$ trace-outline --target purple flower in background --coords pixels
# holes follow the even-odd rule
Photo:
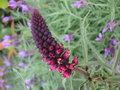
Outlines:
[[[13,9],[17,8],[18,7],[22,8],[22,12],[28,12],[29,10],[29,8],[26,4],[24,0],[9,0],[9,4],[10,3],[8,7],[8,8]]]
[[[46,83],[43,81],[38,82],[42,85]]]
[[[111,66],[113,64],[114,60],[114,58],[112,58],[109,63]]]
[[[17,65],[24,68],[24,69],[28,69],[30,67],[25,63],[22,62]]]
[[[1,79],[0,80],[0,88],[3,87],[4,87],[4,85],[6,81],[7,80]]]
[[[102,34],[100,33],[99,32],[99,37],[94,40],[99,41],[100,41],[100,42],[104,40],[104,38]]]
[[[107,57],[110,53],[112,55],[112,59],[111,60],[114,59],[116,49],[117,49],[119,43],[118,40],[117,41],[115,37],[113,37],[109,40],[109,44],[106,48],[105,46],[104,53],[104,58],[108,58]],[[110,62],[111,62],[112,61],[110,61]]]
[[[108,23],[107,27],[104,28],[102,32],[103,33],[107,32],[107,30],[113,31],[113,30],[117,25],[117,21],[113,20],[109,22]]]
[[[70,5],[73,7],[77,7],[78,8],[83,7],[88,5],[88,2],[85,0],[78,0],[78,1]]]
[[[4,76],[7,72],[7,71],[4,67],[0,66],[0,76]]]
[[[11,9],[15,9],[17,6],[17,2],[14,0],[9,0],[9,4],[10,3],[8,7]]]
[[[70,33],[71,34],[68,34],[61,38],[64,40],[64,41],[70,43],[74,38],[75,37],[74,34]]]
[[[26,86],[26,90],[31,90],[30,86]]]
[[[119,44],[118,39],[117,41],[115,37],[112,37],[110,41],[109,40],[109,44],[114,45],[115,46]]]
[[[25,83],[28,85],[31,85],[32,84],[32,80],[31,79],[27,79],[26,81],[25,79]]]
[[[35,77],[30,80],[33,82],[39,81],[38,80],[38,78]]]
[[[117,71],[120,70],[120,61],[119,59],[118,64],[116,68]]]
[[[19,51],[18,55],[22,57],[23,60],[24,58],[25,57],[31,55],[35,52],[31,50],[28,51]]]
[[[20,7],[22,8],[22,12],[28,12],[29,11],[29,7],[27,5],[21,4]]]
[[[27,22],[27,24],[30,28],[31,26],[31,22]]]
[[[115,55],[115,48],[111,46],[107,46],[104,50],[104,58],[107,58],[108,55],[111,54],[113,58]]]
[[[9,35],[5,35],[3,38],[3,40],[7,40],[11,39],[11,36]]]
[[[57,90],[65,90],[65,88],[60,88]]]
[[[5,65],[8,66],[12,66],[14,64],[9,60],[8,60],[7,56],[3,56]]]
[[[11,84],[5,86],[7,89],[12,88],[15,86]]]
[[[108,28],[109,27],[105,27],[102,31],[102,33],[103,33],[107,32]]]
[[[110,29],[111,32],[117,25],[117,23],[114,19],[112,22],[111,20],[108,24],[108,28]]]
[[[5,48],[9,48],[11,46],[16,46],[20,45],[20,42],[18,40],[18,35],[5,35],[3,38],[2,44],[5,45]]]
[[[35,82],[39,80],[38,79],[34,77],[35,78],[25,80],[25,83],[28,85],[30,85]]]
[[[13,17],[11,16],[6,16],[2,18],[2,22],[7,22],[13,19]]]

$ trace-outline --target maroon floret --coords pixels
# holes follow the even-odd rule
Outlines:
[[[48,26],[47,26],[45,21],[42,17],[38,10],[37,9],[33,9],[32,14],[32,23],[31,27],[34,40],[38,49],[40,50],[38,51],[42,54],[43,60],[44,61],[45,61],[50,65],[50,69],[53,70],[58,71],[63,74],[63,77],[68,77],[70,76],[72,71],[74,68],[78,63],[78,59],[76,56],[73,60],[72,63],[69,63],[69,59],[70,55],[69,50],[65,49],[64,50],[64,46],[59,44],[54,38],[55,37],[52,37],[51,33],[48,28]]]

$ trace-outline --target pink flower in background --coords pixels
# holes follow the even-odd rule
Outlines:
[[[88,2],[85,0],[79,0],[75,3],[71,4],[72,7],[77,7],[78,8],[83,7],[88,5]]]

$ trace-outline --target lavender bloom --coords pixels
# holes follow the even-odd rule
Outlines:
[[[78,8],[83,7],[88,5],[88,2],[85,0],[79,0],[75,3],[71,4],[72,7],[76,6]]]
[[[12,88],[15,86],[11,84],[5,86],[7,89]]]
[[[9,21],[13,19],[13,17],[11,16],[6,16],[2,18],[2,22],[4,22],[4,23]]]
[[[29,10],[28,6],[23,4],[19,6],[22,8],[22,12],[28,12]]]
[[[14,63],[10,62],[10,60],[8,60],[6,56],[3,56],[5,65],[8,66],[12,66],[13,64]]]
[[[113,20],[114,21],[110,21],[108,24],[108,28],[110,29],[111,32],[117,25],[117,22]]]
[[[11,39],[11,36],[9,35],[5,35],[3,38],[3,40],[7,40]]]
[[[6,81],[7,80],[1,79],[0,80],[0,88],[3,87]]]
[[[100,42],[104,40],[104,38],[102,34],[100,33],[99,32],[99,37],[94,40],[99,41],[100,41]]]
[[[26,90],[31,90],[30,86],[26,86]]]
[[[39,80],[36,78],[31,78],[33,79],[29,79],[25,80],[25,82],[27,85],[31,85],[34,81],[35,82]]]
[[[105,27],[102,32],[103,33],[107,32],[108,28],[109,27]]]
[[[22,57],[23,60],[25,56],[28,56],[33,54],[33,51],[31,50],[27,51],[19,51],[18,55]]]
[[[109,46],[108,46],[104,49],[104,58],[107,58],[108,55],[111,54],[112,55],[112,59],[111,59],[112,61],[109,61],[112,62],[113,60],[112,59],[114,59],[114,56],[115,56],[115,51],[118,45],[118,44],[119,43],[118,40],[115,39],[115,37],[113,37],[109,40]]]
[[[104,50],[104,58],[108,58],[106,57],[110,54],[111,54],[113,58],[115,54],[115,48],[110,46],[107,46]]]
[[[30,80],[33,82],[39,81],[38,80],[38,78],[35,77]]]
[[[111,66],[113,64],[114,60],[114,58],[112,58],[109,63]]]
[[[71,34],[68,34],[61,38],[64,40],[64,41],[70,43],[74,38],[75,37],[74,34],[70,33]]]
[[[0,72],[0,76],[4,76],[6,74],[4,72]]]
[[[107,32],[107,30],[113,31],[113,29],[117,26],[117,22],[114,20],[113,20],[109,22],[108,23],[107,27],[104,28],[102,32],[103,33]]]
[[[64,88],[60,88],[57,90],[66,90]]]
[[[112,37],[110,41],[109,40],[109,44],[113,45],[114,46],[118,45],[119,44],[118,39],[117,41],[115,37]]]
[[[29,11],[29,7],[26,5],[24,0],[16,0],[18,1],[14,0],[11,0],[9,1],[10,5],[8,6],[10,9],[14,9],[18,7],[22,8],[22,12],[28,12]]]
[[[116,68],[117,71],[120,70],[120,61],[119,59],[118,64]]]
[[[30,79],[26,80],[25,79],[25,83],[28,85],[31,85],[32,84],[32,80]]]
[[[7,71],[4,67],[0,67],[0,76],[4,76],[7,72]]]
[[[27,64],[22,62],[17,65],[24,68],[24,69],[28,69],[29,67],[30,66],[26,65]]]
[[[38,82],[42,85],[46,83],[43,81]]]
[[[30,28],[32,24],[31,23],[31,22],[27,22],[27,24]]]
[[[11,46],[16,46],[20,45],[20,42],[18,40],[18,36],[16,35],[5,35],[3,38],[2,44],[5,45],[5,48],[9,48]]]
[[[17,2],[14,0],[9,0],[10,6],[9,4],[9,8],[14,9],[17,7]]]
[[[26,56],[27,54],[27,52],[25,51],[19,51],[18,55],[22,56]]]

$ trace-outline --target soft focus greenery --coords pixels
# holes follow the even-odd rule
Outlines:
[[[7,83],[10,84],[14,84],[14,88],[8,89],[11,90],[26,90],[26,85],[24,81],[24,80],[29,79],[35,77],[37,77],[39,80],[44,82],[44,84],[41,84],[37,82],[32,85],[31,84],[31,89],[34,90],[60,90],[58,89],[63,88],[66,90],[120,90],[120,69],[117,73],[115,69],[116,65],[117,64],[114,64],[110,66],[109,64],[110,58],[104,59],[103,56],[104,52],[104,48],[108,45],[108,42],[112,36],[113,36],[117,37],[115,38],[120,41],[120,0],[88,0],[89,4],[88,6],[79,8],[73,7],[69,5],[76,2],[76,0],[26,0],[26,2],[28,6],[38,8],[41,13],[46,21],[48,26],[52,33],[52,34],[56,39],[59,43],[63,44],[66,48],[71,50],[71,56],[70,60],[72,60],[74,56],[78,56],[79,60],[78,68],[82,68],[84,71],[86,66],[88,66],[88,72],[89,72],[91,76],[96,75],[99,77],[103,77],[107,78],[107,81],[118,82],[116,83],[111,83],[111,84],[103,81],[102,83],[101,81],[95,82],[89,81],[87,77],[81,75],[75,72],[71,73],[73,74],[68,78],[64,78],[61,76],[59,72],[51,71],[49,69],[49,65],[42,61],[42,59],[41,55],[38,51],[32,38],[31,30],[26,23],[26,22],[30,22],[31,13],[27,14],[21,14],[18,10],[14,11],[14,10],[11,11],[6,9],[6,12],[11,13],[18,22],[15,26],[14,30],[17,34],[21,35],[20,36],[19,40],[21,41],[21,45],[19,47],[15,47],[17,51],[24,50],[35,50],[34,54],[29,57],[29,61],[27,57],[23,60],[19,55],[14,56],[13,54],[11,60],[12,61],[16,64],[12,67],[8,67],[9,71],[9,73],[5,76],[9,82]],[[116,20],[118,23],[118,25],[111,33],[108,29],[108,32],[104,34],[105,40],[102,42],[98,42],[95,40],[98,35],[107,25],[108,21],[110,21],[111,20]],[[0,21],[0,40],[2,40],[2,37],[7,34],[11,34],[11,27],[4,27]],[[61,39],[65,34],[69,34],[70,33],[74,33],[75,37],[75,38],[70,44],[66,42],[65,42]],[[22,61],[26,62],[29,67],[28,69],[24,69],[18,66],[17,64]],[[6,49],[4,49],[0,51],[1,60],[3,55],[7,55],[5,54],[10,50]],[[117,59],[114,63],[117,63],[120,54],[120,50],[118,49],[116,57]],[[93,57],[98,59],[97,61],[93,61]],[[2,9],[0,12],[0,17],[2,17]],[[91,67],[95,65],[100,65],[97,67]],[[22,19],[22,22],[18,21]]]

